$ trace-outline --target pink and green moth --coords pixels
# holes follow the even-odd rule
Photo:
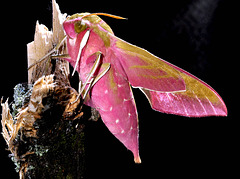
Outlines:
[[[128,149],[132,151],[135,163],[141,163],[139,152],[138,138],[139,134],[138,125],[138,115],[131,87],[138,88],[146,95],[152,108],[160,112],[190,117],[217,116],[227,116],[227,109],[223,101],[216,91],[207,84],[191,74],[176,66],[157,57],[145,50],[129,43],[115,36],[112,30],[98,15],[103,15],[119,19],[123,19],[122,17],[101,13],[82,13],[70,16],[66,19],[63,25],[66,34],[68,53],[70,57],[66,59],[74,68],[78,72],[80,81],[80,93],[85,101],[84,103],[98,110],[104,123],[112,134]]]

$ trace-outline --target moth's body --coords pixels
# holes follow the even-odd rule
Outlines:
[[[82,83],[86,83],[92,69],[99,56],[100,64],[94,74],[96,76],[105,70],[106,71],[91,88],[91,89],[85,100],[85,104],[97,109],[100,113],[102,120],[114,136],[118,138],[127,148],[133,152],[135,162],[141,163],[138,150],[138,119],[136,107],[130,84],[141,89],[148,98],[153,109],[163,112],[191,117],[197,117],[213,115],[222,116],[227,115],[227,110],[225,105],[221,98],[210,86],[183,70],[159,58],[140,48],[130,44],[116,37],[109,26],[99,17],[95,15],[87,13],[73,15],[67,18],[63,25],[66,33],[68,37],[67,42],[68,52],[71,58],[67,59],[75,68]],[[109,68],[105,67],[109,64]]]
[[[108,31],[98,26],[96,26],[90,33],[87,45],[83,48],[81,59],[77,67],[76,71],[78,71],[80,80],[85,83],[91,69],[96,59],[95,55],[92,55],[97,52],[101,52],[102,56],[101,62],[110,63],[111,67],[107,73],[95,84],[90,93],[87,97],[85,104],[90,106],[98,110],[105,124],[112,133],[121,141],[125,140],[125,145],[129,150],[133,151],[135,158],[136,162],[140,162],[138,151],[138,121],[130,119],[129,118],[137,119],[137,112],[135,103],[132,92],[126,77],[122,68],[118,59],[117,61],[116,55],[113,50],[114,46],[114,39],[111,39],[112,31]],[[68,38],[67,45],[68,43],[68,51],[71,55],[71,59],[67,60],[74,66],[77,58],[81,40],[86,32],[86,29],[76,36],[76,38]],[[100,31],[104,32],[105,39],[102,39],[95,31],[99,32]],[[106,23],[101,20],[99,24]],[[124,126],[123,128],[120,126]]]

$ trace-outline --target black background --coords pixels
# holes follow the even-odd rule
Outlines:
[[[186,70],[211,85],[222,97],[228,108],[228,117],[189,118],[160,113],[152,110],[145,96],[138,89],[133,89],[138,110],[139,117],[140,135],[139,141],[142,164],[134,164],[132,154],[110,133],[101,120],[89,124],[86,129],[87,178],[101,177],[108,178],[164,178],[183,177],[192,178],[201,177],[201,178],[222,176],[229,179],[235,170],[238,161],[235,153],[237,144],[236,136],[238,127],[234,123],[234,107],[237,108],[238,93],[238,74],[234,67],[238,66],[239,56],[234,55],[239,45],[235,31],[238,25],[236,20],[237,12],[233,8],[239,5],[227,0],[198,0],[124,1],[74,0],[62,1],[58,0],[61,11],[70,15],[75,13],[86,12],[104,12],[129,18],[126,20],[117,20],[106,17],[102,17],[112,28],[116,36],[145,49],[156,55]],[[1,59],[1,91],[0,96],[4,96],[4,100],[8,97],[12,100],[13,87],[19,83],[27,81],[27,55],[26,44],[32,41],[35,29],[36,20],[51,29],[51,1],[43,0],[39,1],[12,1],[1,3],[1,40],[2,44]],[[14,169],[14,165],[8,156],[9,152],[5,150],[6,146],[4,139],[0,136],[0,166],[1,175],[7,178],[19,178]]]

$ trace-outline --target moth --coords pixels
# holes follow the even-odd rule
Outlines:
[[[115,36],[111,28],[98,16],[103,15],[118,19],[125,19],[118,16],[102,13],[80,13],[67,17],[63,24],[66,35],[67,46],[69,58],[65,58],[74,68],[73,74],[77,70],[80,79],[79,92],[83,99],[85,104],[98,110],[104,123],[112,134],[128,149],[133,152],[135,163],[141,163],[139,152],[138,137],[139,137],[137,109],[131,87],[138,88],[144,93],[153,109],[165,113],[191,117],[218,116],[227,116],[227,109],[222,99],[216,91],[207,84],[191,74],[176,66],[160,58],[141,48],[131,44]]]

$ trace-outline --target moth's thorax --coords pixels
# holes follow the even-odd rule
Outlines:
[[[109,44],[109,43],[107,44],[106,39],[109,33],[113,34],[113,32],[111,28],[98,16],[97,15],[86,16],[86,15],[89,15],[89,13],[81,13],[79,14],[75,14],[71,16],[68,17],[63,24],[64,29],[66,33],[70,38],[74,38],[75,36],[81,32],[86,29],[91,29],[96,33],[105,41],[106,45],[110,45]]]
[[[101,52],[103,56],[106,56],[107,50],[103,41],[100,36],[91,29],[90,30],[90,34],[86,45],[83,49],[81,55],[79,63],[76,69],[81,77],[81,78],[85,78],[83,77],[87,75],[83,74],[88,72],[91,70],[87,68],[89,67],[89,68],[93,67],[91,65],[89,66],[89,59],[91,55],[99,51]],[[76,38],[68,38],[67,41],[68,54],[69,54],[71,58],[69,62],[70,62],[72,66],[76,66],[74,65],[76,64],[81,42],[83,37],[87,30],[86,30],[76,35],[78,36],[74,37]]]
[[[67,42],[68,52],[71,58],[69,60],[72,66],[76,66],[76,70],[79,72],[80,78],[83,78],[83,82],[86,75],[84,74],[87,68],[87,61],[90,56],[95,53],[99,51],[101,52],[103,56],[106,56],[106,52],[111,45],[111,36],[113,33],[111,29],[99,16],[95,15],[87,16],[90,13],[81,13],[79,14],[75,14],[67,18],[63,24],[64,29],[68,38],[67,37]],[[80,50],[81,42],[84,41],[83,39],[86,32],[89,32],[89,36],[86,44],[84,48]],[[81,51],[81,55],[79,58],[79,50]],[[78,58],[80,60],[78,64],[77,62]]]

